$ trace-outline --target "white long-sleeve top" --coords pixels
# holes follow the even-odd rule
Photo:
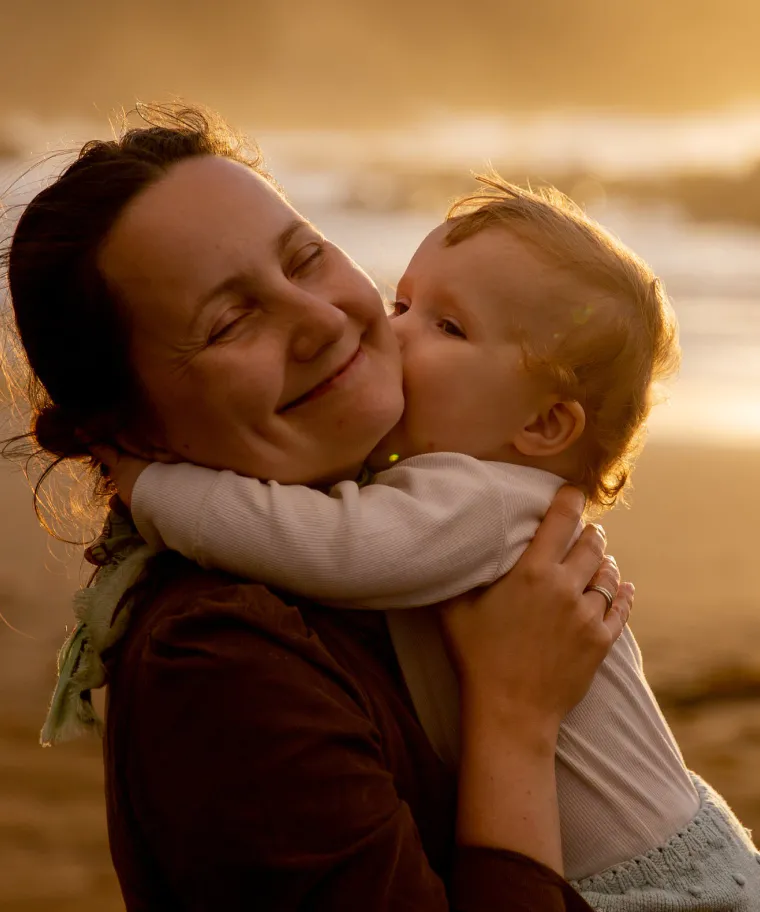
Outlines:
[[[408,609],[388,611],[388,622],[396,653],[421,722],[434,747],[445,761],[455,763],[458,751],[458,687],[440,632],[437,613],[425,607],[494,581],[512,568],[527,546],[564,479],[537,469],[477,460],[461,454],[439,453],[413,457],[380,473],[366,487],[344,480],[325,493],[302,486],[285,486],[191,465],[152,465],[142,473],[133,492],[132,513],[142,536],[156,547],[166,546],[207,567],[215,567],[338,606],[371,609]],[[678,747],[644,677],[639,649],[629,629],[625,631],[600,669],[586,698],[565,718],[557,751],[557,777],[566,875],[572,879],[582,878],[661,845],[692,818],[700,803]]]

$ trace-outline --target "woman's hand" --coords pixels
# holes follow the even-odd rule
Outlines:
[[[143,470],[149,466],[150,462],[131,455],[114,448],[100,446],[92,448],[92,454],[105,468],[110,479],[116,487],[120,498],[126,506],[130,509],[133,491],[137,481]]]
[[[620,575],[613,557],[605,557],[606,538],[599,526],[587,525],[577,542],[570,548],[584,505],[581,493],[567,486],[559,492],[530,546],[509,574],[484,591],[453,599],[443,611],[443,624],[459,677],[464,701],[488,704],[488,714],[529,716],[557,729],[562,718],[585,694],[598,667],[625,626],[633,602],[633,585],[626,583],[619,587]],[[615,596],[609,612],[604,595],[586,590],[590,584],[600,585]]]

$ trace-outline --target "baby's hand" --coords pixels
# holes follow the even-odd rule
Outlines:
[[[110,479],[116,487],[120,498],[127,507],[131,507],[131,500],[136,482],[143,470],[149,466],[149,462],[109,447],[92,447],[92,453],[102,464]]]

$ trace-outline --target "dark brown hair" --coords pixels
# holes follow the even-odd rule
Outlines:
[[[5,373],[12,387],[23,390],[31,414],[29,431],[4,443],[3,456],[39,463],[43,468],[35,490],[36,507],[40,485],[54,467],[68,459],[96,469],[87,444],[112,443],[117,430],[132,428],[151,410],[131,368],[129,347],[130,329],[126,311],[97,268],[98,252],[112,227],[130,201],[165,174],[173,164],[194,156],[217,155],[245,164],[268,179],[258,147],[231,130],[219,117],[199,108],[176,105],[140,105],[132,112],[142,123],[129,129],[130,115],[124,115],[122,133],[112,141],[91,140],[52,184],[38,193],[25,208],[0,262],[7,279],[19,359],[11,365],[6,351]]]
[[[480,177],[478,190],[454,202],[447,215],[450,226],[445,243],[456,244],[487,228],[501,227],[528,244],[548,265],[563,274],[562,293],[546,303],[561,330],[550,341],[521,336],[527,364],[549,374],[563,398],[578,400],[585,409],[586,423],[581,441],[584,459],[578,477],[568,478],[586,492],[591,506],[600,509],[613,506],[625,489],[633,464],[643,445],[646,420],[653,404],[656,385],[676,372],[680,363],[677,320],[663,285],[645,261],[553,187],[535,191],[510,184],[494,172]]]

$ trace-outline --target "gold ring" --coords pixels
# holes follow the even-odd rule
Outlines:
[[[590,585],[586,587],[585,592],[594,591],[603,595],[607,603],[606,613],[611,609],[614,599],[614,597],[612,593],[604,587],[596,585]]]

